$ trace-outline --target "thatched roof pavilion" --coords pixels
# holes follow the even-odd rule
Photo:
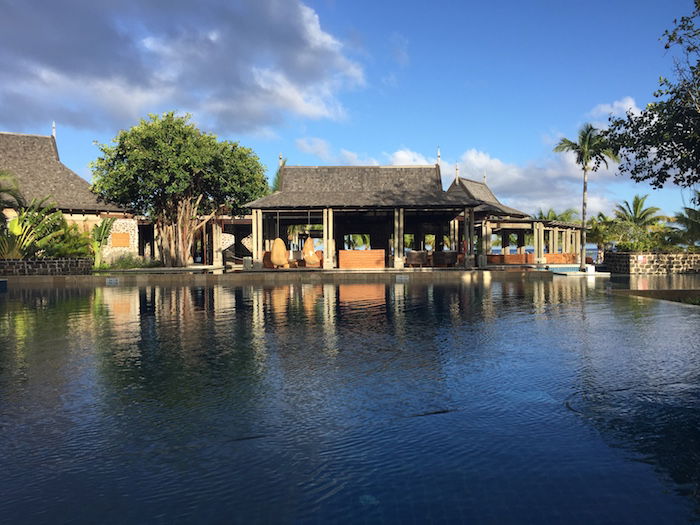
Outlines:
[[[281,166],[279,176],[279,190],[247,204],[252,211],[252,241],[254,260],[261,266],[274,238],[282,238],[290,249],[290,259],[299,247],[299,235],[314,237],[322,224],[323,268],[381,267],[402,268],[407,264],[425,260],[429,265],[474,266],[477,262],[475,254],[489,254],[493,220],[511,229],[494,228],[499,232],[541,228],[525,213],[502,204],[485,183],[457,177],[447,191],[443,190],[440,165],[423,166]],[[369,239],[365,250],[355,250],[351,239],[354,235]],[[536,234],[535,239],[544,245],[544,237]],[[519,245],[524,249],[524,236],[519,236]],[[430,253],[429,257],[414,256],[426,251]]]

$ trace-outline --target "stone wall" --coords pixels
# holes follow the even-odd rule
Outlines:
[[[0,259],[0,275],[63,275],[86,275],[91,273],[93,265],[92,259],[86,258],[62,258],[60,259]]]
[[[129,254],[134,256],[138,256],[138,220],[129,218],[127,219],[118,219],[114,222],[107,245],[103,247],[102,253],[104,262],[111,263],[121,256]]]
[[[684,253],[672,254],[655,254],[651,253],[641,254],[606,252],[604,259],[605,265],[611,273],[624,274],[644,274],[657,275],[700,272],[700,254],[688,254]]]

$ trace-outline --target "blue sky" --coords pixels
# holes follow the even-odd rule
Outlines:
[[[255,149],[272,175],[280,152],[293,164],[399,164],[434,163],[440,146],[444,182],[449,183],[459,165],[461,175],[486,180],[504,202],[524,209],[580,207],[580,172],[571,158],[550,152],[560,136],[573,138],[586,120],[604,126],[608,115],[650,103],[660,75],[670,73],[674,64],[658,39],[674,18],[691,12],[692,1],[490,2],[384,2],[323,0],[302,2],[287,0],[168,2],[126,0],[115,5],[75,0],[51,4],[35,1],[0,0],[0,108],[0,130],[47,134],[56,120],[60,155],[67,165],[89,180],[88,163],[99,154],[92,141],[105,142],[149,112],[189,111],[202,128]],[[614,167],[593,175],[590,190],[591,211],[609,211],[615,202],[649,192],[648,202],[671,214],[683,205],[683,193],[673,186],[660,191],[616,176]]]

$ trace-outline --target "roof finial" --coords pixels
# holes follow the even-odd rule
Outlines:
[[[439,145],[438,144],[437,151],[437,164],[440,165],[441,159],[441,154]]]
[[[282,153],[279,153],[278,160],[278,167],[282,167],[283,163],[283,158]]]
[[[459,181],[459,166],[458,163],[455,167],[455,180]]]
[[[55,140],[56,136],[56,124],[54,120],[52,123],[52,136]]]

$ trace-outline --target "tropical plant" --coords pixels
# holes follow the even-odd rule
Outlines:
[[[534,218],[538,220],[557,221],[570,223],[575,221],[578,217],[578,213],[575,209],[571,208],[567,209],[562,212],[556,212],[553,208],[549,208],[546,212],[542,209],[538,210],[538,211]]]
[[[47,199],[39,201],[32,200],[28,207],[18,209],[17,216],[8,221],[6,229],[0,236],[0,258],[15,259],[22,259],[35,256],[45,250],[52,240],[62,234],[63,217],[61,212],[47,205]]]
[[[10,175],[5,172],[0,171],[0,229],[4,229],[8,220],[2,211],[8,208],[15,209],[26,205],[20,192],[15,179]]]
[[[576,162],[581,166],[583,173],[583,188],[581,220],[582,224],[586,224],[587,191],[588,175],[590,171],[596,171],[603,163],[607,168],[608,160],[618,161],[618,157],[610,147],[605,137],[593,125],[586,123],[579,132],[577,143],[566,138],[561,139],[554,149],[555,152],[573,152],[576,156]],[[580,270],[585,271],[586,249],[581,249]],[[586,247],[586,228],[581,228],[581,246]]]
[[[600,211],[597,215],[590,218],[587,225],[588,231],[587,238],[589,242],[596,244],[598,250],[599,256],[604,252],[605,248],[617,240],[618,236],[618,227],[615,219],[607,216]]]
[[[660,209],[656,207],[645,207],[645,202],[649,195],[635,195],[631,203],[626,200],[616,205],[614,212],[617,219],[623,222],[632,224],[643,228],[652,226],[667,218],[658,214]]]
[[[61,217],[61,221],[53,227],[59,231],[59,234],[52,238],[44,247],[40,254],[44,258],[74,258],[76,257],[87,258],[92,256],[92,251],[90,238],[88,234],[80,230],[76,224],[68,224],[64,217]]]
[[[102,220],[99,224],[94,225],[91,234],[91,249],[94,256],[94,267],[100,267],[102,260],[102,249],[107,243],[114,223],[116,219],[114,218],[107,218]]]
[[[684,206],[682,211],[675,214],[675,218],[674,225],[677,225],[678,233],[678,239],[681,243],[685,244],[690,248],[696,248],[700,243],[700,191],[696,190],[693,200],[697,207],[693,208]]]
[[[276,192],[274,191],[279,191],[280,187],[280,175],[283,168],[286,164],[287,160],[286,158],[281,160],[280,164],[274,175],[273,182],[271,187],[271,191]]]
[[[189,121],[190,115],[180,117],[171,112],[161,115],[151,115],[130,129],[121,131],[111,145],[99,145],[102,155],[90,165],[94,175],[93,190],[102,198],[140,214],[149,216],[155,225],[161,256],[166,266],[184,266],[189,263],[192,245],[197,231],[203,228],[210,219],[225,209],[229,214],[238,214],[244,211],[243,205],[265,194],[269,190],[263,167],[255,152],[234,142],[218,141],[214,135],[202,132]]]

